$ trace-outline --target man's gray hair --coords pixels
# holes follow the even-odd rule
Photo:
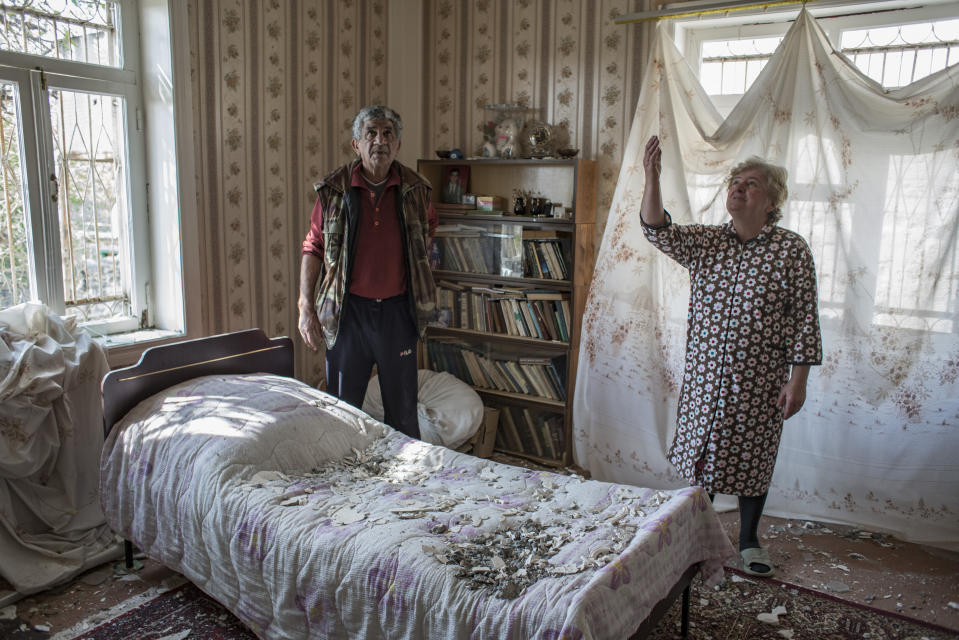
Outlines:
[[[735,177],[747,170],[758,170],[764,175],[766,191],[774,207],[768,216],[768,224],[774,224],[778,222],[782,214],[782,207],[788,195],[787,183],[789,174],[785,168],[768,162],[756,156],[752,156],[732,168],[726,179],[727,189]]]
[[[352,131],[353,139],[357,140],[361,140],[363,136],[363,126],[366,121],[371,120],[379,120],[383,119],[388,120],[392,123],[394,131],[394,135],[397,140],[401,138],[402,126],[402,122],[398,113],[392,109],[388,107],[380,105],[371,105],[363,108],[356,114],[352,124]]]

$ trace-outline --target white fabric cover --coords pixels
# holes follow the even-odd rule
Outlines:
[[[422,440],[429,443],[441,445],[454,449],[460,446],[476,433],[483,420],[484,410],[482,399],[470,386],[449,373],[418,370],[417,416]],[[375,419],[383,421],[384,411],[378,376],[372,376],[363,403],[363,410]]]
[[[664,456],[676,425],[676,405],[682,380],[689,284],[688,272],[654,249],[643,237],[638,213],[644,188],[643,151],[649,135],[659,134],[663,147],[662,185],[665,205],[675,222],[716,224],[728,220],[722,180],[735,163],[755,153],[787,167],[791,173],[781,226],[802,234],[812,249],[817,266],[824,364],[811,370],[805,407],[785,424],[766,512],[777,515],[842,522],[928,544],[959,547],[959,338],[956,285],[959,268],[959,64],[900,89],[885,91],[833,48],[813,18],[803,10],[752,87],[724,121],[681,54],[661,28],[657,31],[600,251],[585,316],[574,402],[575,459],[597,478],[658,488],[684,485]]]
[[[244,376],[208,376],[187,381],[141,402],[109,433],[102,458],[101,497],[109,523],[151,557],[178,571],[231,610],[262,639],[346,638],[392,639],[579,638],[626,638],[689,565],[703,560],[703,576],[712,584],[722,576],[722,561],[735,554],[706,494],[699,488],[660,492],[503,465],[411,439],[325,393],[293,379],[261,374]],[[492,531],[511,530],[530,520],[573,536],[548,562],[559,567],[600,551],[616,531],[626,533],[619,552],[603,566],[540,579],[514,600],[499,599],[455,576],[456,568],[442,563],[435,551]],[[351,476],[327,474],[321,465],[347,457],[362,451],[362,461],[350,462]]]
[[[104,351],[86,332],[77,328],[72,318],[59,318],[39,303],[26,303],[0,311],[0,559],[0,574],[22,594],[33,593],[68,579],[116,552],[118,542],[106,524],[98,502],[98,461],[103,440],[103,426],[98,384],[109,369]]]

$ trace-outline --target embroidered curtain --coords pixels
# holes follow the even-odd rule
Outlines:
[[[724,121],[663,28],[657,30],[600,251],[585,318],[574,404],[575,459],[600,479],[657,487],[685,485],[664,457],[675,430],[677,398],[682,379],[689,283],[687,272],[651,247],[642,234],[638,215],[644,186],[642,158],[646,138],[655,133],[663,140],[663,203],[677,223],[727,221],[723,180],[732,165],[750,155],[761,156],[790,169],[789,195],[780,224],[801,234],[811,245],[817,268],[824,353],[823,365],[812,369],[804,409],[786,422],[765,513],[846,523],[924,543],[959,548],[959,224],[959,68],[952,67],[898,90],[886,91],[835,50],[810,14],[802,12],[753,86]]]

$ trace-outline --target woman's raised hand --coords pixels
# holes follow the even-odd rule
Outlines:
[[[643,162],[644,169],[648,178],[652,177],[658,179],[661,171],[661,163],[662,153],[659,139],[655,134],[649,138],[646,144]]]

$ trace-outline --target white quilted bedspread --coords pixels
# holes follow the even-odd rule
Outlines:
[[[665,492],[513,467],[413,440],[324,393],[292,379],[266,375],[204,377],[188,381],[140,403],[112,431],[104,447],[101,468],[101,502],[110,525],[153,558],[178,571],[229,608],[261,638],[476,638],[627,638],[691,563],[704,562],[703,573],[709,583],[720,580],[723,560],[734,553],[704,492],[697,488]],[[529,551],[521,568],[500,543],[529,536],[529,549],[549,549],[548,553]],[[457,563],[464,550],[472,550],[473,565]],[[502,586],[515,581],[512,595]]]

